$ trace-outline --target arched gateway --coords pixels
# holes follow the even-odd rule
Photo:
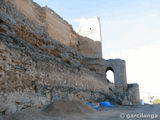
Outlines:
[[[105,70],[106,74],[110,69],[113,73],[114,75],[114,83],[115,87],[116,87],[121,91],[125,91],[127,88],[127,81],[126,72],[126,68],[125,61],[120,59],[109,59],[109,61],[108,59],[106,63],[108,64],[105,64]]]

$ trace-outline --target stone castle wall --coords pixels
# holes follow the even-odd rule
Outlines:
[[[97,54],[96,50],[92,48],[85,50],[85,46],[82,45],[85,44],[92,45],[96,46],[97,44],[90,39],[80,36],[72,31],[72,27],[69,27],[68,23],[61,19],[58,15],[54,16],[55,13],[51,10],[47,8],[41,8],[30,0],[1,0],[0,3],[0,114],[14,112],[19,111],[28,107],[43,107],[47,105],[56,100],[63,99],[79,99],[86,102],[96,102],[106,100],[108,100],[116,104],[122,104],[125,98],[126,100],[134,98],[132,94],[126,94],[130,97],[124,97],[125,94],[122,93],[118,95],[117,90],[114,86],[108,83],[104,75],[105,73],[104,69],[106,61],[100,58],[98,60],[96,59],[85,57],[86,56],[92,57]],[[72,32],[77,38],[70,41],[73,45],[69,44],[69,42],[65,41],[68,35]],[[58,28],[53,24],[55,27],[48,28],[52,20],[60,26],[62,26]],[[127,93],[133,93],[135,87],[138,88],[137,86],[131,86],[127,89],[131,91]],[[63,29],[60,34],[60,31],[63,27],[67,30],[67,34],[63,33]],[[50,33],[51,30],[54,33]],[[60,37],[56,37],[57,34]],[[78,47],[77,44],[77,40],[78,42]]]
[[[45,27],[48,33],[52,39],[56,40],[65,45],[69,47],[71,47],[75,49],[75,50],[78,48],[76,48],[78,44],[78,39],[77,41],[78,36],[73,30],[71,26],[64,20],[53,11],[50,9],[46,7],[42,8],[37,4],[32,2],[32,0],[13,0],[9,2],[13,3],[11,4],[14,6],[25,15],[30,19]]]
[[[80,47],[80,53],[84,53],[91,57],[98,58],[102,58],[102,46],[101,29],[100,18],[98,17],[95,17],[91,18],[88,19],[86,18],[82,18],[80,21],[80,25],[78,31],[77,31],[79,35],[83,36],[80,40],[80,44],[79,49]],[[90,39],[92,40],[89,40]]]
[[[78,30],[78,34],[83,35],[81,36],[87,37],[95,41],[99,41],[100,42],[102,41],[101,34],[101,29],[100,18],[98,17],[94,17],[92,18],[86,19],[88,18],[82,18],[80,21],[80,25]]]
[[[48,30],[45,25],[41,24],[33,18],[27,15],[28,14],[20,10],[12,1],[2,0],[0,3],[0,115],[2,111],[6,113],[15,112],[28,107],[42,107],[56,100],[63,99],[79,99],[85,101],[96,101],[103,100],[107,98],[109,92],[107,84],[101,81],[101,76],[90,70],[83,62],[86,58],[76,52],[71,48],[66,46],[55,40],[49,35]]]
[[[97,46],[101,43],[99,42],[95,42],[91,39],[82,37],[75,32],[70,24],[58,15],[52,10],[46,7],[41,8],[38,4],[32,2],[32,0],[13,0],[11,1],[7,0],[13,5],[11,6],[15,6],[18,11],[20,11],[26,16],[33,21],[34,21],[44,27],[48,33],[51,38],[73,49],[83,55],[87,57],[102,57],[98,54],[102,51]],[[89,47],[85,47],[84,45],[84,41],[86,42]],[[88,51],[87,53],[85,52]]]

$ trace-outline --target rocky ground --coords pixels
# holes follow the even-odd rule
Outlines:
[[[110,108],[102,108],[101,111],[96,111],[85,104],[81,102],[72,101],[68,102],[59,101],[42,110],[38,109],[26,109],[20,112],[15,113],[11,115],[4,115],[0,116],[0,120],[160,120],[160,105],[147,105],[127,106],[118,106]]]

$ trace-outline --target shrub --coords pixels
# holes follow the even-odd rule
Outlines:
[[[153,104],[160,104],[160,99],[155,99],[153,102]]]

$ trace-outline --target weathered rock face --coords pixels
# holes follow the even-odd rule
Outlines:
[[[52,10],[46,7],[41,8],[40,6],[35,3],[32,2],[32,0],[4,0],[7,2],[18,11],[20,12],[26,17],[21,19],[25,23],[26,18],[29,19],[31,21],[39,25],[39,30],[42,32],[41,30],[42,28],[43,27],[50,37],[55,40],[66,46],[71,48],[83,55],[89,57],[100,57],[99,54],[103,51],[98,47],[101,43],[94,42],[94,41],[88,38],[82,39],[84,38],[76,33],[75,32],[70,24],[68,24],[68,22],[64,20]],[[88,48],[84,47],[84,39],[86,43],[88,43],[89,47]],[[34,25],[32,26],[27,26],[34,31]],[[86,50],[87,48],[88,52],[86,54]],[[95,46],[94,48],[93,50],[93,46]],[[15,18],[17,17],[16,15]],[[6,12],[5,10],[4,12]],[[41,27],[40,29],[40,25]],[[18,27],[17,29],[19,29]],[[22,27],[21,29],[23,29]]]
[[[65,45],[74,49],[77,50],[78,41],[77,39],[78,35],[74,32],[71,26],[64,20],[53,11],[50,9],[46,7],[42,8],[38,5],[37,4],[32,2],[32,0],[15,0],[9,1],[11,0],[5,0],[10,2],[10,5],[14,6],[14,7],[29,19],[39,24],[44,27],[52,39],[54,39]]]
[[[0,3],[0,99],[1,113],[8,112],[15,112],[22,109],[35,106],[40,107],[46,105],[55,100],[62,99],[80,99],[86,101],[95,101],[101,99],[105,99],[108,92],[108,85],[100,81],[101,77],[94,72],[90,71],[82,62],[84,58],[83,56],[79,55],[71,49],[57,42],[50,37],[48,33],[46,28],[41,24],[20,12],[17,8],[11,1],[3,0]]]
[[[99,71],[94,70],[90,66],[86,64],[87,58],[77,53],[78,49],[76,39],[70,39],[67,37],[72,29],[69,27],[65,29],[70,32],[63,36],[61,36],[65,30],[59,35],[55,31],[63,29],[63,25],[59,28],[56,27],[55,23],[60,24],[61,23],[68,24],[63,22],[58,23],[56,18],[57,16],[49,18],[49,13],[44,13],[49,10],[46,8],[41,8],[37,5],[32,3],[32,1],[28,0],[1,0],[0,3],[0,114],[5,114],[7,113],[19,111],[28,107],[42,107],[56,100],[67,99],[65,100],[79,99],[85,101],[91,101],[114,100],[115,103],[119,103],[123,101],[121,96],[117,98],[117,93],[112,92],[109,88],[110,84],[107,83],[105,77],[102,77],[103,74],[99,74]],[[103,66],[103,62],[107,62],[105,60],[101,59],[102,64],[98,64]],[[50,29],[49,27],[52,21],[53,20],[53,25]],[[49,32],[52,30],[53,34]],[[66,43],[70,41],[71,44]],[[53,36],[55,35],[60,37]],[[55,21],[52,19],[56,19]],[[49,22],[45,22],[48,20]]]

